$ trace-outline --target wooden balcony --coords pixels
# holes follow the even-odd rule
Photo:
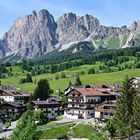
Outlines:
[[[73,109],[78,110],[93,110],[95,108],[93,107],[68,107],[67,110]]]

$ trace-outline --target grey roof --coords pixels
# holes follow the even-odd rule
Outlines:
[[[47,105],[52,104],[59,104],[59,102],[55,101],[48,101],[44,100],[46,101],[31,101],[35,104],[40,105],[46,105],[49,104]]]
[[[14,102],[10,103],[9,102],[2,104],[5,105],[5,104],[17,107],[26,107],[26,105],[24,104],[22,104]]]

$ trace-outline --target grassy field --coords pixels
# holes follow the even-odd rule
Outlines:
[[[97,71],[99,71],[100,64],[101,65],[105,64],[97,61],[96,64],[92,65],[88,65],[76,66],[64,71],[63,72],[64,74],[65,73],[67,78],[60,78],[56,80],[56,75],[58,75],[60,76],[62,72],[57,72],[58,73],[52,74],[49,73],[37,75],[36,76],[32,76],[33,82],[34,83],[29,83],[19,84],[20,80],[21,79],[26,78],[27,71],[21,69],[20,66],[12,66],[12,70],[13,76],[11,77],[6,76],[6,78],[2,79],[1,80],[2,85],[7,85],[16,86],[16,87],[26,91],[33,92],[36,86],[36,84],[40,79],[47,78],[49,81],[51,87],[54,91],[59,90],[64,91],[64,89],[66,89],[70,81],[74,84],[75,82],[76,77],[74,76],[76,75],[82,71],[84,72],[84,75],[81,75],[80,78],[82,82],[84,85],[89,84],[106,84],[121,83],[127,74],[129,77],[136,76],[140,76],[140,69],[127,69],[122,71],[107,73],[102,73],[100,70],[100,74],[92,74],[88,75],[87,72],[88,74],[89,69],[93,68]],[[133,63],[134,63],[135,58],[131,57],[131,59],[130,60],[119,65],[120,66],[122,67],[126,65],[130,65]],[[116,69],[118,67],[111,67],[112,69]],[[8,71],[10,68],[11,67],[7,67]],[[40,66],[41,69],[44,66]]]
[[[140,76],[140,69],[127,69],[122,71],[117,72],[105,73],[97,74],[93,74],[89,75],[87,74],[80,76],[80,78],[83,84],[106,84],[121,83],[127,74],[129,77],[136,76]],[[31,77],[33,78],[33,81],[35,81],[35,79],[38,81],[43,78],[48,78],[48,79],[52,78],[51,82],[50,80],[50,85],[52,89],[56,90],[60,89],[62,92],[68,85],[70,80],[74,85],[75,79],[77,77],[61,78],[55,81],[55,78],[54,78],[56,74],[60,74],[60,71],[59,73],[53,74],[43,74]],[[3,79],[1,79],[3,85],[10,85],[15,86],[22,89],[26,91],[33,92],[36,86],[36,84],[32,83],[19,84],[19,82],[21,78],[25,78],[26,72],[24,75],[20,76],[16,76]],[[66,75],[70,76],[76,74],[82,70],[86,72],[90,67],[94,67],[94,65],[83,65],[85,66],[75,67],[74,67],[68,70],[64,71],[66,74]],[[95,66],[98,67],[98,65]]]

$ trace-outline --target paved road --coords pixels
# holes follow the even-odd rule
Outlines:
[[[7,138],[8,137],[12,134],[14,128],[16,127],[17,121],[13,121],[15,122],[12,122],[10,127],[9,127],[7,131],[0,133],[0,138],[5,137]]]

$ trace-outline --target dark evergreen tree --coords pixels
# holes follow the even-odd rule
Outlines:
[[[27,72],[26,82],[33,82],[31,75],[28,73]]]
[[[36,127],[34,115],[33,110],[29,109],[22,115],[22,116],[18,122],[18,123],[11,136],[10,140],[37,140],[37,136]]]
[[[89,69],[88,74],[95,74],[95,70],[96,69],[93,68]]]
[[[75,85],[78,86],[82,85],[82,83],[79,76],[77,76],[75,81]]]
[[[140,93],[138,89],[138,94],[134,97],[133,104],[133,123],[135,126],[136,130],[140,130]]]
[[[71,80],[70,82],[69,80],[69,86],[73,85],[72,84]]]
[[[37,84],[37,86],[35,90],[34,91],[33,97],[36,101],[38,99],[42,100],[46,100],[48,97],[49,99],[49,97],[52,92],[52,89],[51,91],[49,83],[47,79],[41,79]]]
[[[122,92],[120,96],[118,97],[117,102],[117,107],[115,116],[115,120],[117,128],[117,130],[119,134],[119,136],[121,136],[130,137],[134,132],[135,131],[133,123],[133,117],[132,119],[133,113],[133,107],[132,109],[134,94],[135,96],[135,90],[132,85],[132,80],[131,82],[127,76],[126,79],[123,83]]]

